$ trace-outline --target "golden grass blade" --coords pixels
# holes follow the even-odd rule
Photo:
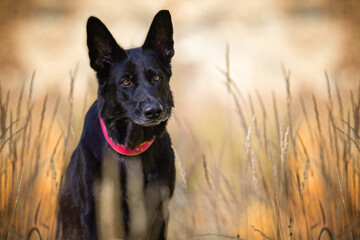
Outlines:
[[[337,167],[336,170],[337,176],[340,192],[341,197],[344,210],[347,221],[347,223],[349,230],[350,236],[352,240],[354,239],[353,236],[352,232],[352,228],[350,224],[350,221],[346,207],[344,196],[343,188],[341,182],[339,173],[339,169]]]
[[[21,171],[20,178],[17,189],[16,197],[15,201],[14,208],[11,218],[10,224],[8,232],[7,239],[8,240],[10,239],[12,226],[14,219],[16,210],[18,203],[21,187],[23,176],[23,168]]]

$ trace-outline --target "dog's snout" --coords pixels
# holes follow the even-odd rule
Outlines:
[[[163,111],[163,107],[158,103],[150,103],[146,105],[143,112],[146,118],[151,119],[155,119],[159,117],[162,113]]]

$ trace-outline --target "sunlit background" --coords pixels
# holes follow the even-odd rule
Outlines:
[[[243,239],[329,239],[360,239],[359,164],[358,136],[360,111],[359,84],[360,44],[360,1],[323,0],[291,1],[282,0],[248,1],[229,0],[139,1],[2,0],[0,4],[0,78],[1,82],[0,115],[1,124],[0,197],[0,239],[40,239],[54,239],[56,226],[56,199],[62,173],[81,134],[84,114],[96,98],[97,84],[94,71],[90,68],[86,43],[86,20],[92,15],[102,19],[122,48],[138,47],[142,44],[154,15],[161,9],[170,9],[174,28],[175,54],[172,62],[173,72],[171,84],[175,99],[175,108],[169,128],[177,154],[177,185],[170,209],[169,239],[199,238],[208,239],[238,238]]]

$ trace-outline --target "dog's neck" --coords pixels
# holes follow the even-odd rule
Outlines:
[[[102,117],[108,135],[116,144],[120,144],[126,147],[126,148],[133,149],[137,147],[143,143],[151,140],[155,137],[161,137],[165,133],[167,121],[165,121],[156,126],[150,127],[145,127],[135,124],[128,120],[124,119],[109,121],[106,117]]]
[[[151,146],[155,139],[155,136],[150,140],[142,143],[134,148],[127,148],[123,145],[115,143],[114,141],[109,135],[104,122],[100,115],[99,117],[100,124],[101,126],[102,132],[106,140],[111,147],[117,152],[123,155],[132,156],[138,155],[144,152]]]

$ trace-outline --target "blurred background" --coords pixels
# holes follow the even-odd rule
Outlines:
[[[92,15],[99,17],[110,29],[120,45],[126,48],[137,46],[143,42],[153,16],[160,9],[169,9],[172,14],[175,30],[176,56],[174,60],[174,71],[178,78],[174,80],[174,88],[179,85],[184,87],[177,91],[181,95],[191,91],[187,84],[191,83],[191,89],[201,88],[206,80],[208,88],[203,94],[212,96],[214,91],[218,92],[220,74],[218,68],[224,66],[225,45],[229,44],[231,51],[231,71],[243,91],[251,91],[255,88],[260,89],[278,89],[282,82],[280,67],[281,63],[292,70],[294,78],[293,85],[295,89],[312,87],[315,91],[323,89],[321,82],[324,70],[337,77],[347,74],[352,75],[359,58],[357,52],[359,47],[358,38],[358,1],[313,0],[303,1],[291,1],[272,0],[250,3],[229,0],[225,3],[216,0],[204,1],[134,1],[130,3],[126,1],[106,1],[100,4],[96,1],[62,1],[48,0],[12,1],[2,0],[1,5],[1,62],[3,82],[8,78],[20,79],[30,75],[34,69],[37,73],[37,84],[42,85],[42,89],[56,85],[64,86],[63,82],[68,78],[68,71],[78,65],[77,87],[90,85],[94,75],[88,64],[85,25],[88,17]],[[340,80],[344,83],[351,84],[351,80]]]
[[[178,182],[171,208],[169,235],[171,239],[203,238],[274,239],[330,239],[334,237],[346,239],[359,239],[359,153],[357,149],[359,122],[359,112],[360,14],[360,1],[318,0],[295,1],[277,0],[255,1],[218,0],[180,1],[135,1],[111,0],[107,1],[33,0],[0,0],[1,131],[0,206],[0,239],[36,239],[40,235],[45,239],[54,239],[56,226],[56,197],[62,174],[81,134],[84,114],[96,98],[97,84],[94,71],[90,67],[87,53],[85,25],[88,17],[92,15],[102,19],[122,48],[137,47],[143,43],[152,19],[159,9],[167,9],[171,12],[174,28],[175,54],[172,62],[173,74],[171,81],[176,106],[169,128],[178,157]]]

